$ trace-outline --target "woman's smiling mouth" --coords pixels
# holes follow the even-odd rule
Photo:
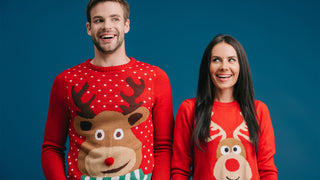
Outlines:
[[[233,75],[215,75],[219,78],[229,78]]]

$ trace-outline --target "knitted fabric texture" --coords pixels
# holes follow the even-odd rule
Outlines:
[[[268,109],[266,105],[260,101],[255,101],[256,108],[261,131],[259,138],[258,149],[258,156],[256,155],[254,147],[250,140],[247,126],[241,112],[239,105],[236,101],[229,103],[214,102],[211,119],[210,130],[210,136],[207,140],[207,144],[202,146],[203,152],[192,143],[192,135],[194,124],[195,99],[188,99],[183,102],[180,107],[177,114],[174,133],[172,169],[173,180],[187,180],[192,176],[194,180],[199,180],[206,179],[210,180],[231,179],[249,179],[256,180],[260,179],[269,180],[277,180],[277,170],[274,164],[273,157],[275,153],[274,134]]]
[[[58,75],[52,87],[49,109],[42,154],[42,162],[44,171],[47,178],[54,177],[61,179],[64,174],[64,159],[63,154],[67,133],[69,136],[69,152],[67,156],[68,171],[67,175],[68,179],[79,179],[83,176],[100,178],[111,177],[121,177],[138,169],[145,175],[153,173],[164,177],[169,176],[172,136],[173,119],[171,89],[167,75],[159,68],[136,60],[132,58],[130,62],[124,65],[111,67],[100,67],[92,65],[89,60],[65,71]],[[169,173],[157,173],[157,171],[164,172]],[[56,171],[51,172],[54,167]]]

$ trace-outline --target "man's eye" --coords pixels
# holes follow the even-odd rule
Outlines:
[[[93,22],[98,23],[103,22],[103,20],[99,19],[97,19]]]
[[[118,18],[113,18],[113,21],[120,21],[120,19]]]

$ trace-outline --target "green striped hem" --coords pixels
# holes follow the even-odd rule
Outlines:
[[[113,177],[98,177],[100,178],[95,177],[91,177],[83,175],[81,176],[81,180],[151,180],[152,173],[148,174],[144,174],[142,170],[141,169],[137,169],[137,170],[131,172],[125,175]]]

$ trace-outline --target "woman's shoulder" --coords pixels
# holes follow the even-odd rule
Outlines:
[[[266,115],[270,116],[269,115],[269,110],[267,105],[263,102],[259,100],[255,100],[254,103],[255,101],[255,106],[257,114],[259,117],[264,117]]]
[[[182,102],[180,106],[190,107],[194,107],[195,106],[196,98],[189,98],[191,99],[186,99]]]
[[[189,98],[191,99],[186,99],[181,103],[179,107],[179,111],[194,111],[195,104],[196,100],[195,98]]]
[[[268,109],[267,105],[263,102],[260,100],[254,100],[255,106],[257,110],[260,109]]]

